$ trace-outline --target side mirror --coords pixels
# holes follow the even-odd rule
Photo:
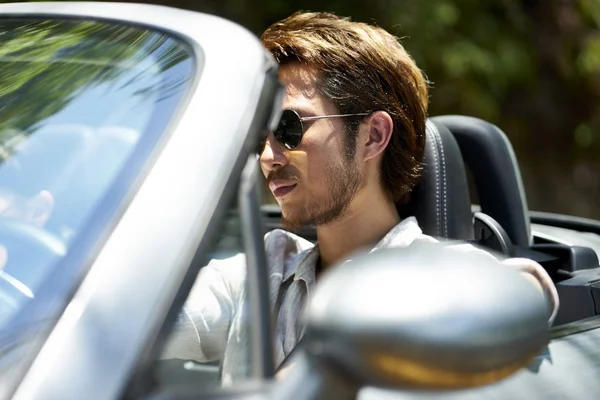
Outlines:
[[[298,357],[299,363],[310,364],[303,372],[311,371],[335,377],[335,385],[348,388],[345,393],[355,393],[363,386],[433,389],[457,389],[489,384],[504,378],[530,363],[533,358],[548,342],[548,310],[543,294],[517,271],[499,264],[493,256],[483,252],[467,252],[449,248],[443,244],[424,244],[402,249],[390,249],[357,256],[351,261],[334,268],[323,277],[308,308],[304,355]],[[319,392],[333,392],[327,388],[329,378],[321,378]]]

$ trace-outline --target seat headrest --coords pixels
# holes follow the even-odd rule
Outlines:
[[[413,191],[408,203],[398,207],[401,217],[415,216],[421,228],[425,234],[437,237],[464,240],[473,240],[473,227],[471,205],[465,168],[459,146],[451,133],[444,125],[428,120],[426,127],[426,142],[424,156],[424,167],[423,176]]]
[[[496,126],[478,118],[454,115],[432,117],[432,121],[439,127],[443,125],[449,129],[459,146],[464,156],[464,161],[472,173],[482,211],[496,220],[506,231],[513,243],[523,247],[528,247],[532,240],[528,212],[527,202],[519,167],[511,143],[505,134]]]

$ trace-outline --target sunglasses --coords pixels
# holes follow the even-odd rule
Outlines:
[[[304,122],[307,122],[327,118],[341,118],[355,116],[365,116],[371,113],[340,114],[336,115],[326,115],[320,116],[302,117],[294,110],[287,109],[282,112],[278,126],[273,133],[276,140],[283,146],[290,150],[294,149],[300,145],[305,131]],[[260,155],[264,149],[266,141],[266,136],[259,144],[257,152]]]

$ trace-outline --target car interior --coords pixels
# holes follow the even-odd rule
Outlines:
[[[555,320],[554,327],[600,314],[600,267],[597,253],[592,248],[581,245],[569,245],[532,232],[531,222],[552,226],[566,227],[575,232],[599,232],[600,222],[549,214],[538,215],[529,211],[518,165],[512,146],[505,133],[496,126],[477,118],[465,116],[449,115],[430,118],[427,122],[426,141],[423,176],[407,203],[397,206],[401,217],[415,216],[425,234],[444,240],[467,241],[507,257],[527,257],[535,260],[545,268],[556,284],[561,303],[560,311]],[[280,228],[280,212],[277,205],[266,204],[262,207],[266,231]],[[315,227],[307,226],[295,232],[312,241],[316,240]],[[479,199],[479,204],[472,204],[472,197]],[[471,183],[467,171],[472,175]]]
[[[498,257],[527,257],[536,260],[547,270],[557,287],[561,303],[560,311],[553,324],[561,329],[569,322],[579,321],[597,315],[600,308],[600,267],[597,254],[592,248],[581,245],[570,245],[551,239],[546,235],[538,235],[531,229],[532,222],[571,229],[574,233],[599,231],[600,223],[588,220],[562,216],[547,214],[537,216],[529,212],[516,158],[508,138],[498,127],[479,119],[463,116],[439,116],[427,120],[424,174],[406,204],[397,205],[401,217],[416,216],[424,233],[445,241],[468,242],[486,249]],[[200,363],[182,360],[164,360],[159,363],[156,378],[165,386],[184,386],[191,394],[194,387],[201,391],[218,386],[220,379],[220,363]],[[224,254],[243,247],[235,223],[223,226],[223,238],[214,255]],[[263,204],[260,208],[263,217],[262,226],[265,232],[281,228],[281,212],[276,204]],[[311,241],[317,241],[315,226],[305,226],[294,232]],[[249,212],[235,211],[225,219],[231,223]],[[471,204],[474,197],[479,200],[479,204]]]

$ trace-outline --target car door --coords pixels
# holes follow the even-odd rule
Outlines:
[[[481,387],[450,392],[406,391],[395,391],[370,388],[363,390],[359,398],[366,399],[374,398],[389,399],[520,399],[596,399],[600,391],[600,385],[597,378],[600,364],[600,318],[594,317],[587,320],[565,325],[552,331],[552,338],[547,348],[538,355],[528,367],[505,379],[493,384]]]
[[[46,178],[55,202],[52,217],[40,231],[60,237],[64,250],[42,265],[43,272],[30,273],[38,282],[32,297],[21,302],[2,322],[1,397],[28,398],[116,398],[123,395],[157,350],[155,345],[175,315],[217,236],[235,196],[242,169],[274,114],[274,102],[278,89],[274,63],[253,35],[236,25],[216,17],[162,7],[128,4],[69,3],[0,4],[0,30],[4,33],[2,41],[3,101],[3,137],[37,138],[45,126],[61,133],[75,131],[80,143],[66,151],[59,140],[42,141],[39,154],[56,158],[57,173],[42,162],[34,163],[28,181]],[[11,171],[0,183],[23,182]],[[18,147],[5,159],[10,160],[26,151]],[[11,270],[25,272],[30,264],[19,264]],[[19,243],[25,254],[31,247],[24,241]],[[65,166],[76,155],[78,165]],[[10,148],[9,140],[2,141],[5,150]]]

